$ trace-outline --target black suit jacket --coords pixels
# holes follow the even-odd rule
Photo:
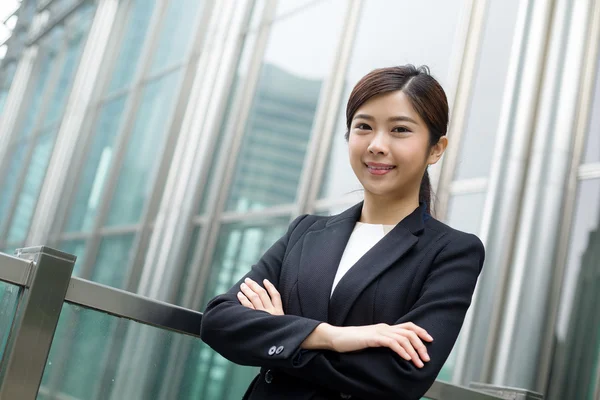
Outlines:
[[[331,398],[388,399],[419,399],[433,383],[456,341],[472,296],[484,259],[484,247],[477,237],[451,228],[428,215],[423,204],[398,224],[354,265],[339,282],[330,298],[333,280],[346,245],[362,210],[362,202],[338,215],[330,217],[303,215],[292,222],[286,234],[269,249],[246,276],[262,284],[263,279],[269,279],[281,293],[285,315],[277,316],[243,307],[236,297],[241,281],[224,294],[210,301],[204,313],[201,330],[201,338],[220,354],[235,363],[262,367],[260,375],[253,381],[245,397],[251,399],[327,399]],[[426,346],[431,359],[421,370],[387,348],[372,348],[349,353],[300,349],[301,342],[323,321],[340,327],[381,323],[396,324],[410,321],[427,330],[435,340]]]

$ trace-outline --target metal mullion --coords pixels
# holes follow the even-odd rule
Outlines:
[[[460,67],[456,69],[456,90],[454,94],[448,131],[452,138],[442,160],[437,187],[437,192],[435,204],[435,214],[438,219],[445,220],[447,216],[451,185],[454,177],[459,155],[461,139],[467,123],[467,118],[472,98],[474,83],[474,79],[476,75],[483,36],[483,32],[488,6],[488,0],[470,0],[470,10],[468,24],[463,51],[461,56]]]
[[[136,223],[138,224],[121,225],[117,226],[113,226],[103,227],[98,230],[98,233],[102,236],[108,236],[121,235],[129,233],[133,233],[141,229],[142,223]]]
[[[581,180],[590,179],[595,179],[600,178],[600,162],[595,163],[591,163],[585,164],[579,166],[577,172],[577,178]]]
[[[56,237],[58,241],[77,240],[84,240],[88,238],[90,233],[86,232],[66,232]]]
[[[82,125],[85,136],[79,140],[83,143],[78,145],[80,151],[75,151],[75,155],[70,169],[73,173],[72,178],[63,190],[63,195],[67,200],[62,208],[58,208],[53,224],[55,229],[51,230],[50,237],[59,235],[64,231],[68,218],[68,213],[75,199],[75,195],[77,191],[77,185],[82,175],[86,158],[85,156],[91,148],[95,134],[92,130],[95,126],[100,115],[100,111],[105,103],[115,99],[108,97],[108,101],[103,100],[96,102],[92,101],[86,113],[85,120]],[[92,98],[100,98],[106,91],[115,67],[119,49],[118,44],[121,40],[124,33],[125,24],[133,6],[133,2],[124,2],[127,6],[120,9],[117,14],[112,35],[107,49],[115,49],[115,51],[107,51],[106,63],[111,66],[98,74],[98,81],[92,94]],[[118,94],[126,96],[129,90],[125,90]]]
[[[229,223],[247,220],[266,218],[270,218],[282,216],[288,216],[294,212],[295,208],[295,204],[286,204],[259,210],[253,210],[245,212],[231,211],[224,211],[221,215],[220,219],[221,223]]]
[[[451,183],[449,190],[449,197],[456,195],[476,193],[483,193],[487,190],[488,180],[487,178],[474,178],[470,179],[456,180]]]
[[[556,242],[557,250],[555,261],[556,268],[550,285],[551,295],[548,309],[550,314],[545,327],[546,332],[554,332],[558,318],[558,313],[561,301],[561,294],[562,289],[572,233],[575,228],[573,223],[579,183],[590,164],[581,165],[592,113],[594,80],[598,78],[598,56],[600,52],[600,0],[595,0],[591,6],[590,14],[592,15],[588,32],[587,53],[584,57],[580,87],[579,106],[574,127],[575,135],[573,142],[571,164],[567,177],[561,221],[559,226],[563,227]],[[541,348],[540,365],[537,376],[538,388],[545,388],[551,393],[557,379],[549,380],[549,374],[552,364],[556,364],[557,356],[556,346],[554,335],[547,335]],[[595,167],[598,173],[596,177],[600,178],[600,163],[590,165]],[[555,370],[563,372],[563,365],[555,365]]]
[[[7,241],[10,228],[14,217],[14,213],[18,205],[18,200],[24,185],[31,159],[38,143],[42,132],[40,128],[48,110],[53,93],[57,86],[59,75],[63,68],[66,61],[66,56],[68,45],[68,41],[64,40],[57,57],[60,57],[55,62],[42,95],[43,101],[29,137],[27,139],[29,142],[29,148],[25,155],[19,176],[11,202],[4,223],[0,232],[0,241]]]
[[[335,127],[337,123],[339,107],[345,87],[345,77],[349,64],[358,27],[363,0],[353,0],[347,7],[344,23],[340,33],[339,44],[336,48],[337,52],[332,67],[329,82],[329,89],[325,95],[326,99],[320,106],[318,117],[318,121],[315,125],[309,146],[309,151],[305,160],[300,187],[297,193],[297,208],[291,217],[300,214],[314,212],[317,199],[321,187],[335,132]]]
[[[113,157],[105,186],[102,192],[99,209],[92,228],[85,262],[81,269],[81,277],[86,278],[90,276],[100,246],[101,236],[99,232],[105,223],[108,213],[126,151],[129,138],[133,132],[132,128],[140,106],[141,94],[143,90],[142,80],[150,66],[152,53],[155,47],[156,40],[163,17],[163,13],[167,0],[157,0],[157,4],[153,11],[147,37],[139,59],[140,63],[133,79],[134,83],[123,112],[123,119],[120,124],[116,140],[116,151]]]
[[[196,276],[191,277],[190,281],[197,282],[204,282],[210,269],[213,253],[216,247],[220,225],[220,217],[223,212],[231,186],[235,169],[247,122],[252,105],[270,32],[271,24],[261,26],[255,45],[254,53],[248,69],[247,80],[248,82],[237,106],[239,110],[236,126],[230,127],[235,130],[230,149],[222,148],[220,154],[215,171],[222,171],[221,182],[217,195],[212,198],[212,204],[209,204],[207,214],[213,216],[207,227],[208,234],[203,236],[203,241],[202,245],[204,252],[201,265]],[[191,293],[187,293],[183,304],[191,304],[192,308],[198,306],[204,294],[204,285],[200,284]],[[269,0],[265,6],[263,13],[263,21],[270,21],[275,13],[277,4],[277,0]],[[231,166],[226,168],[226,164],[232,159],[236,161]]]
[[[182,61],[175,62],[168,65],[164,67],[159,70],[149,74],[144,78],[143,82],[144,84],[153,81],[157,80],[181,68],[183,68],[190,64],[190,63],[194,61],[186,56]],[[210,2],[205,4],[211,4]]]

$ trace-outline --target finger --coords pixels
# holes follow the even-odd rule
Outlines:
[[[418,352],[420,359],[427,362],[431,360],[428,354],[426,346],[424,344],[416,333],[411,331],[408,331],[406,336],[410,341],[412,345],[413,348]]]
[[[430,342],[433,341],[433,338],[426,330],[411,322],[406,323],[397,325],[398,328],[411,330],[416,333],[422,339]]]
[[[397,337],[391,336],[383,336],[379,341],[381,346],[389,348],[395,352],[401,357],[407,361],[411,361],[411,357],[406,351],[399,343]]]
[[[255,308],[248,298],[241,292],[238,292],[237,295],[238,299],[242,305],[246,307],[251,309],[255,309]]]
[[[259,295],[250,288],[247,284],[243,283],[242,283],[240,287],[240,288],[243,293],[250,301],[256,310],[265,310],[265,307]]]
[[[418,368],[422,368],[424,365],[418,354],[413,347],[410,341],[407,337],[401,335],[398,339],[399,344],[403,347],[410,356],[412,361]]]
[[[271,309],[272,307],[272,302],[270,297],[266,290],[256,282],[250,278],[246,278],[245,283],[259,296],[261,301],[265,308],[266,309]]]
[[[282,302],[280,294],[272,283],[266,279],[263,282],[270,296],[273,306],[278,309],[282,309]]]
[[[398,342],[398,338],[396,335],[388,333],[382,333],[380,339],[379,337],[378,344],[382,347],[388,347],[396,353],[407,361],[411,360],[410,354],[407,353],[402,346]]]

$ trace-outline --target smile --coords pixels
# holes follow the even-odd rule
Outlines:
[[[365,164],[365,165],[370,173],[374,175],[384,175],[388,173],[396,167],[392,165],[378,164]]]

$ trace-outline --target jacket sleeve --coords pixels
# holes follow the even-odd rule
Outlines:
[[[266,312],[249,309],[241,305],[237,297],[237,293],[243,280],[248,277],[262,284],[263,279],[268,279],[278,288],[281,267],[290,237],[294,229],[306,215],[297,218],[290,226],[287,233],[272,246],[252,268],[250,272],[246,275],[226,293],[211,300],[208,304],[203,316],[200,335],[202,340],[227,359],[238,364],[274,368],[290,367],[296,365],[293,361],[299,355],[301,342],[322,322],[294,315],[273,316]]]
[[[433,343],[425,343],[431,360],[420,370],[412,362],[404,360],[389,348],[372,348],[350,353],[340,353],[325,351],[303,351],[301,366],[295,369],[285,369],[286,373],[335,390],[363,398],[376,399],[394,399],[409,400],[418,399],[430,388],[454,346],[475,288],[476,282],[484,261],[484,248],[480,240],[474,235],[461,235],[447,244],[435,258],[417,301],[408,313],[398,320],[396,324],[411,322],[427,330],[434,339]]]

